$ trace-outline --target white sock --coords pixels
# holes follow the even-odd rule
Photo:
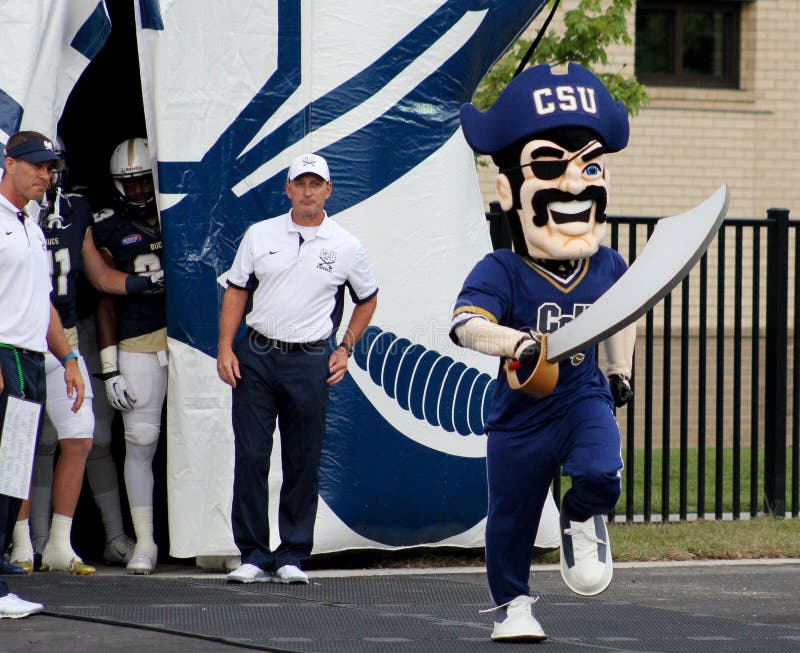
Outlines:
[[[16,522],[12,535],[13,548],[12,553],[12,561],[33,561],[33,550],[30,537],[29,522],[28,518]]]
[[[54,513],[52,518],[48,543],[48,547],[52,549],[56,549],[66,553],[67,552],[74,555],[71,545],[71,529],[73,518]]]
[[[137,542],[137,546],[141,544],[155,546],[153,535],[153,510],[152,506],[143,506],[139,507],[131,507],[130,511]]]

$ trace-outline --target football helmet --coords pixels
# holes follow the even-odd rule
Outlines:
[[[152,174],[152,167],[147,139],[141,138],[132,138],[124,141],[117,146],[113,152],[110,161],[110,173],[116,188],[123,201],[136,207],[142,208],[154,201],[155,197]]]
[[[55,145],[55,151],[62,160],[62,164],[58,169],[54,169],[51,175],[51,185],[50,190],[53,191],[58,188],[65,188],[66,184],[66,178],[68,170],[67,157],[67,152],[63,141],[60,136],[58,136]]]
[[[62,228],[62,217],[60,212],[62,196],[66,194],[66,179],[68,168],[66,160],[67,153],[63,140],[58,136],[55,145],[55,151],[62,160],[62,165],[51,172],[51,182],[40,204],[39,222],[48,229]]]

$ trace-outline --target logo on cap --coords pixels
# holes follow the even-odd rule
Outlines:
[[[598,111],[594,88],[583,86],[574,86],[562,85],[555,88],[541,88],[533,91],[533,100],[536,113],[541,116],[549,115],[556,111],[573,112],[579,111],[588,114],[596,115]]]

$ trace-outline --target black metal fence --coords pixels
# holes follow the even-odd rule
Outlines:
[[[800,468],[800,366],[796,365],[800,346],[800,334],[794,327],[800,293],[800,221],[790,220],[788,209],[769,209],[765,219],[726,219],[710,248],[685,280],[639,321],[633,380],[635,399],[618,413],[625,465],[622,496],[615,519],[650,521],[698,518],[733,519],[765,513],[798,516]],[[610,245],[632,263],[654,230],[657,218],[610,217],[609,224]],[[511,247],[503,214],[495,204],[487,215],[494,247]]]

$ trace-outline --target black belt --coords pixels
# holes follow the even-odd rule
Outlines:
[[[247,328],[247,335],[252,348],[262,353],[272,350],[277,350],[282,353],[286,353],[296,351],[310,351],[314,349],[319,349],[325,346],[325,340],[320,340],[309,342],[286,342],[266,337],[250,327]]]
[[[18,353],[33,357],[44,357],[44,353],[42,352],[30,350],[12,345],[0,344],[0,348],[12,350],[16,350]]]

